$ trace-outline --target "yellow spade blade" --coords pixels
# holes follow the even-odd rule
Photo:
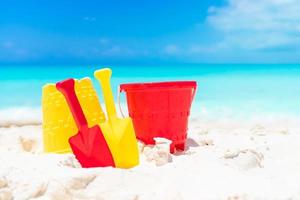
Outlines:
[[[42,101],[43,119],[43,134],[44,152],[51,153],[63,153],[72,152],[68,141],[70,137],[77,133],[78,130],[76,126],[73,118],[63,95],[56,89],[55,84],[48,84],[43,87]],[[82,108],[87,119],[89,127],[91,127],[105,121],[105,116],[102,110],[97,96],[91,81],[88,77],[83,79],[75,81],[75,90],[79,100]]]
[[[99,124],[108,144],[113,155],[116,167],[123,168],[129,168],[138,165],[139,161],[139,154],[137,142],[131,118],[127,118],[123,119],[117,117],[113,96],[110,83],[110,80],[112,72],[109,68],[99,70],[95,71],[94,75],[100,83],[102,90],[104,98],[107,114],[107,121]]]

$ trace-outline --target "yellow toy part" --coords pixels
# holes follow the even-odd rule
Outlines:
[[[113,96],[110,83],[110,80],[112,72],[110,69],[106,68],[104,69],[98,70],[93,74],[100,83],[103,93],[107,114],[107,121],[99,124],[112,153],[115,163],[116,167],[121,168],[130,168],[135,166],[139,164],[139,154],[136,136],[134,130],[131,118],[130,117],[122,119],[117,117]]]
[[[66,101],[64,97],[56,88],[55,84],[47,84],[43,87],[42,96],[43,126],[43,136],[44,152],[51,153],[67,153],[72,152],[68,141],[70,137],[77,133],[78,129],[77,128]],[[102,110],[95,90],[92,84],[92,81],[88,78],[83,78],[83,79],[75,81],[75,91],[88,122],[88,126],[91,127],[95,125],[105,121],[105,116]]]

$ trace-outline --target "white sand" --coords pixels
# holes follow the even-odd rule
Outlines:
[[[130,170],[107,168],[84,169],[80,167],[76,160],[71,154],[62,155],[42,154],[41,126],[34,126],[30,125],[17,127],[0,127],[0,200],[47,199],[60,200],[77,199],[138,200],[199,199],[300,199],[300,120],[293,117],[271,117],[263,116],[250,119],[231,119],[225,118],[219,119],[200,116],[190,120],[190,129],[186,152],[170,155],[167,151],[166,145],[167,141],[159,141],[160,145],[153,147],[139,145],[142,152],[140,165]]]

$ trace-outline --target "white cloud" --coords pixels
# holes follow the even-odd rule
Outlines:
[[[10,41],[5,41],[2,43],[2,47],[6,48],[4,49],[9,49],[14,47],[14,43]]]
[[[100,44],[105,45],[109,43],[111,41],[107,38],[101,38],[98,40]]]
[[[217,51],[222,50],[227,48],[225,43],[214,43],[216,44],[208,45],[207,44],[205,45],[194,44],[192,45],[187,49],[187,53],[192,54],[212,53]]]
[[[179,53],[179,47],[177,45],[173,44],[169,44],[165,46],[164,51],[166,54],[171,55],[175,55]]]
[[[122,48],[119,46],[116,45],[108,49],[102,51],[102,54],[108,56],[120,55],[122,52]]]
[[[92,16],[87,16],[83,18],[85,21],[90,21],[91,22],[96,21],[96,18]]]
[[[131,57],[136,55],[135,51],[132,49],[127,48],[122,46],[116,45],[106,48],[100,50],[100,55],[106,57]]]
[[[209,10],[209,15],[207,19],[208,23],[224,34],[224,42],[233,47],[248,49],[258,49],[282,47],[297,47],[300,43],[300,0],[228,0],[227,6],[219,7],[211,7]]]

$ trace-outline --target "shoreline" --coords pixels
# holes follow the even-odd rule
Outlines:
[[[295,112],[281,111],[265,111],[262,109],[252,111],[229,107],[223,106],[214,106],[216,107],[208,106],[208,107],[201,102],[195,101],[192,106],[191,111],[189,118],[190,121],[201,118],[206,122],[209,121],[209,123],[214,122],[226,121],[227,120],[232,122],[241,120],[242,122],[249,121],[260,123],[260,121],[264,122],[265,121],[274,122],[282,120],[292,121],[296,121],[300,120],[300,113]],[[42,125],[42,110],[41,106],[29,107],[21,106],[23,107],[16,107],[0,108],[0,128],[3,127],[35,125]],[[127,106],[125,102],[121,102],[121,106],[120,107],[124,109],[123,111],[126,117],[128,115]],[[105,112],[105,104],[100,104],[104,112]],[[119,106],[118,106],[117,112],[120,117],[122,116],[119,110]]]

